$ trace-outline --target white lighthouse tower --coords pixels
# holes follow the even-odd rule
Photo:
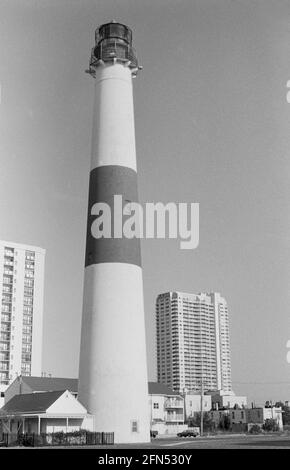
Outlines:
[[[95,98],[89,195],[82,324],[79,372],[79,399],[94,417],[95,423],[95,431],[106,432],[114,432],[116,443],[148,442],[150,437],[144,313],[142,272],[139,238],[125,238],[119,231],[115,238],[113,207],[114,196],[121,195],[124,204],[138,201],[132,79],[139,70],[136,54],[132,46],[132,32],[127,26],[113,21],[100,27],[96,32],[96,44],[92,51],[89,72],[95,78]],[[92,226],[100,214],[95,212],[96,203],[106,203],[112,210],[112,237],[95,238]]]

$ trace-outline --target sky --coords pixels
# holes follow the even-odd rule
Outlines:
[[[86,227],[94,87],[94,79],[85,73],[94,41],[94,31],[100,24],[115,19],[133,28],[133,41],[143,70],[134,81],[134,96],[139,194],[142,202],[198,202],[200,206],[200,243],[196,250],[181,250],[177,240],[142,240],[142,247],[148,365],[149,380],[156,380],[155,325],[155,300],[158,293],[173,290],[196,293],[218,291],[226,298],[229,307],[233,388],[236,394],[247,394],[249,401],[290,399],[290,365],[286,360],[286,344],[290,336],[290,219],[290,104],[286,101],[287,83],[290,78],[290,4],[287,0],[89,0],[2,0],[0,8],[0,73],[1,93],[0,118],[0,239],[36,245],[46,249],[43,356],[43,370],[56,376],[76,377],[78,373]]]

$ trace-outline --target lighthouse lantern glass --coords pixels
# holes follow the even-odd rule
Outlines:
[[[90,67],[95,67],[98,63],[99,60],[106,62],[111,62],[114,60],[123,63],[128,63],[128,67],[136,71],[138,67],[138,62],[135,50],[132,46],[132,31],[126,26],[119,23],[112,22],[103,25],[98,28],[95,35],[96,45],[93,51],[90,64]]]
[[[96,43],[98,43],[105,39],[114,39],[112,38],[119,40],[124,41],[128,44],[132,44],[132,33],[130,29],[124,25],[123,25],[119,23],[110,23],[103,25],[97,30],[96,39]]]

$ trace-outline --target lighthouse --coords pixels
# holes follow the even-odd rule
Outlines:
[[[134,443],[150,441],[150,430],[148,406],[148,392],[142,272],[140,246],[140,239],[135,237],[125,238],[114,213],[114,201],[117,195],[121,201],[124,218],[130,204],[138,201],[132,77],[136,77],[139,69],[136,53],[132,45],[132,32],[128,27],[114,21],[101,26],[97,29],[88,72],[95,79],[95,94],[93,120],[91,166],[89,188],[82,322],[79,370],[79,385],[78,396],[80,401],[94,417],[94,428],[96,432],[114,432],[115,443]],[[100,234],[101,226],[99,222],[104,215],[103,211],[96,209],[103,204],[111,208],[111,232]],[[99,224],[98,236],[94,228],[95,224]]]

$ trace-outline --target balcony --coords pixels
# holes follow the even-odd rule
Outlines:
[[[168,414],[168,412],[165,416],[165,420],[168,424],[169,421],[170,423],[177,422],[184,422],[184,415],[182,414]]]
[[[132,45],[132,34],[130,29],[119,23],[112,22],[102,25],[96,32],[96,44],[92,51],[90,62],[90,66],[86,73],[90,73],[95,78],[96,72],[96,67],[101,63],[106,62],[113,63],[117,62],[126,64],[132,71],[135,77],[139,68],[136,53]]]
[[[5,314],[9,314],[10,315],[12,313],[11,308],[5,308],[9,306],[3,305],[2,305],[1,313]]]
[[[6,355],[3,356],[2,357],[0,353],[0,361],[1,363],[5,362],[9,362],[9,353],[5,353],[7,354],[3,353]]]
[[[136,67],[138,66],[135,49],[130,45],[125,43],[118,40],[106,39],[98,45],[95,50],[95,54],[96,58],[104,60],[108,60],[112,59],[112,56],[124,61],[128,60],[132,62]]]
[[[9,334],[5,335],[3,333],[0,337],[0,342],[10,342],[10,336]]]
[[[0,380],[3,385],[8,385],[9,383],[8,375],[2,376],[4,375],[0,373]]]
[[[5,259],[4,260],[4,267],[8,266],[13,267],[14,265],[13,261]]]
[[[11,287],[7,286],[3,286],[3,293],[6,294],[11,294],[11,296],[13,292]]]
[[[24,356],[22,353],[22,359],[21,357],[22,365],[29,364],[30,366],[31,362],[31,354],[26,354],[25,352]]]
[[[4,275],[14,276],[13,275],[13,270],[4,269]]]
[[[25,271],[25,280],[29,280],[34,278],[34,271],[30,270],[31,271]]]
[[[167,399],[165,402],[165,409],[175,409],[179,408],[183,409],[183,400],[181,399]]]
[[[11,323],[11,318],[8,316],[1,315],[1,322],[6,323]]]
[[[6,323],[3,323],[1,329],[2,334],[10,334],[11,330],[10,329],[11,325],[8,323],[7,325],[7,321]]]
[[[5,249],[4,254],[4,256],[10,257],[14,257],[14,251],[7,249]]]

